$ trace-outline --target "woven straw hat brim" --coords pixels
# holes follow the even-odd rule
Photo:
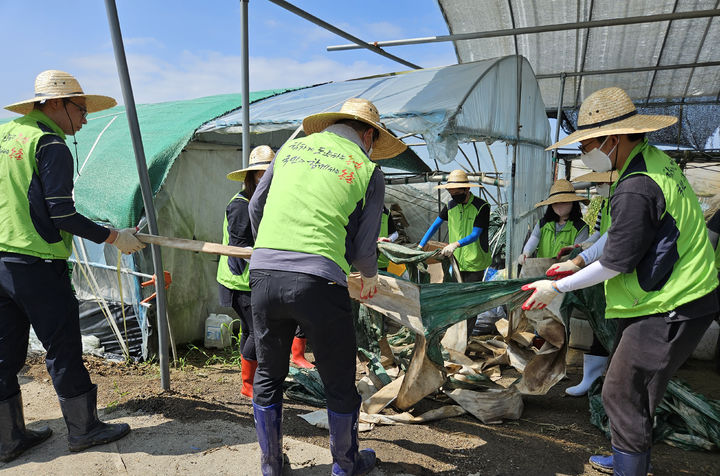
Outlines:
[[[464,188],[471,188],[475,187],[484,188],[481,184],[466,182],[468,183],[450,183],[439,185],[434,187],[434,189],[443,189]]]
[[[578,201],[584,203],[585,205],[589,204],[590,200],[582,197],[574,193],[560,193],[536,204],[535,203],[535,208],[556,203],[567,202],[571,202]]]
[[[338,112],[328,112],[311,115],[303,119],[303,129],[306,135],[322,131],[331,125],[342,119],[350,119],[357,120],[372,126],[380,132],[379,138],[374,144],[370,158],[377,160],[386,159],[395,157],[403,152],[407,149],[407,145],[387,131],[383,125],[368,120],[357,115]]]
[[[646,132],[650,132],[668,127],[676,123],[678,120],[675,116],[655,115],[640,115],[638,114],[626,119],[599,127],[580,130],[577,130],[571,134],[545,149],[550,150],[592,138],[612,135],[629,134]]]
[[[9,105],[4,107],[4,109],[20,114],[25,115],[31,112],[35,103],[43,100],[67,98],[82,97],[86,98],[86,108],[89,113],[97,112],[111,108],[117,105],[116,99],[110,97],[101,95],[81,94],[61,94],[59,95],[52,95],[37,97]]]
[[[243,182],[248,172],[256,170],[260,170],[263,171],[269,169],[270,162],[264,163],[254,164],[247,167],[247,168],[234,171],[227,174],[227,179],[240,182]]]
[[[577,177],[572,181],[577,182],[582,182],[605,183],[612,183],[616,181],[619,175],[617,171],[610,171],[606,172],[594,172],[588,173]]]

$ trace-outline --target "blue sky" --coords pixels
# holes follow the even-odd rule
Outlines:
[[[227,93],[240,92],[240,8],[238,0],[187,1],[149,0],[118,0],[118,10],[136,102],[141,103],[175,100]],[[4,19],[0,40],[6,47],[2,69],[1,107],[33,96],[34,76],[46,69],[60,69],[75,75],[86,92],[110,95],[122,101],[104,4],[101,0],[73,0],[68,2],[0,0],[0,18]],[[250,32],[250,90],[298,86],[407,69],[402,65],[365,50],[334,52],[325,51],[326,46],[348,42],[265,0],[252,0],[249,4]],[[374,41],[448,34],[447,28],[435,0],[352,1],[292,0],[293,4],[367,41]],[[390,52],[425,67],[453,64],[457,62],[451,42],[391,48]],[[0,117],[16,117],[13,113],[0,109]]]

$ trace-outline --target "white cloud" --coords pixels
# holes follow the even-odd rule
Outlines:
[[[226,93],[239,93],[241,89],[241,56],[225,55],[215,52],[200,53],[185,51],[175,63],[170,63],[151,55],[128,54],[128,64],[136,103],[150,103],[193,98]],[[386,72],[387,67],[366,61],[356,61],[348,65],[322,57],[301,60],[287,57],[276,58],[250,57],[250,90],[257,90],[304,86],[330,81],[337,81]],[[121,92],[114,60],[111,55],[95,55],[74,59],[74,70],[77,77],[81,79],[84,90],[91,93],[112,95],[121,102]]]

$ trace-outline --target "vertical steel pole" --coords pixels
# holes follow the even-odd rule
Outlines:
[[[515,229],[515,218],[516,208],[515,204],[516,178],[516,169],[521,127],[520,121],[522,94],[522,65],[522,57],[517,54],[516,82],[517,91],[516,98],[516,136],[513,148],[510,183],[510,191],[508,198],[508,213],[506,231],[506,269],[508,273],[508,278],[516,278],[516,272],[514,255],[513,236]]]
[[[560,77],[561,83],[558,102],[558,106],[556,116],[556,121],[555,134],[553,143],[556,143],[559,139],[559,133],[561,121],[563,101],[564,97],[564,93],[566,78],[566,73],[562,72]],[[557,180],[558,169],[559,167],[558,149],[553,149],[553,180]]]
[[[248,26],[248,8],[249,0],[240,0],[241,10],[242,33],[241,56],[242,70],[241,68],[242,83],[241,87],[243,120],[242,127],[242,168],[248,167],[250,148],[249,134],[250,136],[249,101],[249,59]]]
[[[136,108],[125,53],[115,0],[105,0],[107,15],[113,43],[114,53],[130,130],[139,179],[146,216],[151,234],[158,235],[158,230],[152,192],[143,145],[140,132]],[[166,296],[160,246],[150,244],[155,276],[159,280],[156,286],[157,298],[158,352],[161,371],[161,383],[163,390],[170,390],[168,351],[168,331],[166,307]]]

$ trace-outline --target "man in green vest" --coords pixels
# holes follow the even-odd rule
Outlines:
[[[250,264],[251,300],[258,362],[253,389],[253,401],[256,429],[261,450],[261,470],[263,475],[280,475],[282,471],[282,408],[283,384],[288,372],[288,354],[297,324],[301,325],[314,352],[315,364],[323,382],[327,402],[333,475],[355,475],[368,473],[375,464],[375,453],[369,449],[358,451],[358,419],[361,400],[355,386],[356,341],[346,278],[351,264],[360,271],[362,280],[361,298],[371,299],[377,290],[377,243],[384,197],[383,175],[371,160],[395,157],[407,147],[380,124],[378,111],[370,101],[354,97],[344,103],[340,112],[314,114],[304,119],[303,128],[307,136],[287,142],[278,153],[258,185],[249,205],[250,217],[256,241]]]
[[[96,408],[97,387],[93,384],[83,363],[78,304],[72,289],[66,260],[71,254],[73,234],[98,243],[111,243],[128,255],[145,247],[134,235],[135,229],[113,230],[96,224],[75,211],[73,195],[73,157],[65,142],[66,134],[74,135],[86,122],[86,114],[113,107],[117,102],[110,97],[84,94],[76,78],[62,71],[50,70],[38,74],[35,83],[35,97],[4,107],[23,116],[0,126],[0,223],[0,316],[0,461],[12,461],[24,451],[51,436],[51,429],[30,430],[25,427],[21,394],[17,376],[25,361],[31,323],[46,352],[46,362],[68,429],[68,443],[70,451],[79,451],[94,445],[110,442],[125,436],[131,429],[127,424],[105,424],[98,419]]]
[[[606,242],[599,260],[559,281],[541,280],[526,286],[535,291],[522,307],[526,309],[543,308],[562,293],[605,282],[606,318],[618,320],[618,330],[602,393],[603,403],[610,422],[613,456],[591,456],[590,463],[596,468],[624,475],[645,475],[649,469],[654,413],[673,374],[691,354],[718,311],[718,299],[715,292],[718,282],[713,253],[698,200],[683,173],[674,161],[659,149],[649,145],[644,133],[670,126],[678,120],[674,117],[640,115],[628,95],[620,88],[613,87],[594,92],[580,106],[577,131],[550,147],[554,148],[580,141],[583,162],[599,164],[596,169],[618,170],[618,180],[611,186],[609,210],[611,219]]]
[[[470,187],[478,187],[482,189],[482,185],[470,182],[465,171],[458,169],[449,173],[447,183],[434,187],[438,189],[446,189],[450,193],[451,199],[428,229],[419,243],[420,248],[424,247],[443,222],[448,222],[448,238],[449,244],[442,249],[441,254],[447,258],[453,254],[458,264],[459,272],[463,282],[475,282],[482,281],[486,268],[492,263],[492,256],[489,248],[488,233],[490,214],[490,205],[484,200],[470,192]],[[476,317],[467,319],[467,337],[471,335],[476,321]]]

